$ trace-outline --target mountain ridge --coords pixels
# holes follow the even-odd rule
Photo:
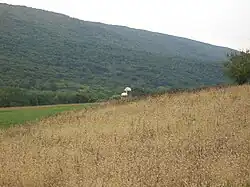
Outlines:
[[[84,90],[84,93],[98,94],[97,98],[106,98],[121,92],[124,86],[130,86],[134,88],[148,90],[179,88],[192,88],[219,84],[228,83],[228,79],[223,74],[223,68],[222,63],[227,59],[226,54],[234,50],[226,47],[222,47],[182,37],[178,37],[171,35],[123,26],[112,25],[104,23],[86,21],[71,17],[67,15],[50,11],[32,8],[25,6],[19,6],[0,3],[0,44],[0,68],[1,72],[0,77],[0,87],[15,87],[31,90],[69,92],[76,92]]]
[[[92,21],[86,20],[76,17],[63,13],[58,12],[50,10],[39,8],[23,5],[18,5],[3,3],[0,2],[0,6],[2,3],[2,5],[16,7],[25,8],[29,8],[40,11],[44,11],[43,12],[55,14],[73,19],[84,22],[89,23],[97,24],[106,26],[121,27],[119,28],[131,29],[144,32],[144,31],[149,32],[155,34],[167,36],[179,38],[184,39],[191,41],[196,42],[203,44],[208,45],[215,47],[224,48],[229,50],[233,50],[237,51],[237,50],[227,46],[223,46],[206,42],[193,39],[187,37],[174,35],[157,31],[153,31],[141,28],[137,28],[129,26],[116,24],[102,22],[96,21]]]

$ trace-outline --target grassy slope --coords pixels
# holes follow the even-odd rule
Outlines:
[[[84,104],[72,105],[68,104],[70,105],[56,105],[52,106],[34,107],[23,107],[17,108],[19,107],[4,108],[0,108],[0,128],[3,127],[9,127],[13,125],[21,124],[34,121],[35,120],[39,120],[45,117],[47,117],[63,112],[73,110],[79,110],[84,108],[88,106],[88,104]]]
[[[219,62],[225,60],[225,55],[230,49],[210,45],[182,38],[157,33],[114,26],[77,20],[64,15],[23,7],[0,4],[0,53],[0,69],[2,73],[0,75],[0,86],[16,86],[30,89],[33,88],[49,90],[59,89],[68,90],[75,90],[79,88],[83,85],[88,85],[93,90],[99,90],[99,93],[109,89],[116,91],[122,89],[125,85],[129,85],[133,87],[146,87],[155,88],[159,86],[174,87],[193,87],[203,85],[208,85],[226,82],[221,70],[221,65]]]
[[[166,95],[156,98],[152,98],[122,105],[110,105],[97,109],[75,112],[43,120],[35,126],[24,126],[0,131],[0,186],[92,186],[215,186],[221,186],[227,183],[238,187],[246,184],[250,179],[250,107],[249,86],[241,86],[200,92],[196,93],[184,93],[170,96]]]

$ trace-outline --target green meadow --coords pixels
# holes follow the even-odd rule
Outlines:
[[[90,105],[91,104],[82,104],[72,105],[68,104],[70,105],[58,105],[50,106],[30,107],[22,107],[4,108],[0,108],[0,128],[13,126],[14,125],[23,124],[28,122],[40,120],[40,119],[58,114],[59,113],[68,111],[73,110],[79,110],[84,108]]]

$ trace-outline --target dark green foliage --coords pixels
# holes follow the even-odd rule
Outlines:
[[[250,52],[247,50],[246,52],[242,51],[238,53],[232,53],[228,55],[229,59],[225,64],[225,73],[232,79],[237,83],[241,85],[247,83],[250,79]]]
[[[213,85],[228,82],[223,73],[223,64],[218,62],[226,60],[226,54],[231,51],[230,49],[211,45],[178,37],[123,27],[83,21],[71,18],[67,16],[50,12],[19,6],[13,6],[0,3],[0,87],[16,87],[31,90],[40,90],[43,92],[38,97],[39,101],[44,99],[50,94],[61,92],[63,96],[57,96],[58,100],[65,100],[62,98],[70,97],[68,102],[75,101],[75,93],[82,89],[82,87],[86,88],[84,92],[77,93],[77,98],[81,100],[85,100],[91,96],[91,101],[107,98],[122,92],[125,86],[141,89],[154,90],[160,87],[169,88],[190,88],[204,85]],[[10,101],[13,102],[25,104],[37,102],[37,100],[27,101]],[[50,98],[45,101],[41,101],[41,103],[47,103]]]
[[[32,106],[45,105],[58,104],[79,103],[89,103],[97,101],[98,96],[93,95],[89,94],[85,94],[79,91],[77,92],[61,92],[43,91],[39,91],[31,90],[33,91],[17,88],[1,88],[0,91],[0,106],[3,107],[24,106]]]
[[[143,96],[149,95],[153,93],[155,91],[156,93],[156,90],[152,91],[154,90],[151,90],[143,88],[134,88],[132,94],[134,97]]]
[[[110,97],[110,100],[118,100],[122,97],[119,95],[112,95],[114,96]]]

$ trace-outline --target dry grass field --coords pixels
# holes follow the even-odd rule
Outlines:
[[[190,186],[249,186],[250,178],[250,86],[244,86],[227,88],[206,90],[195,93],[184,93],[173,95],[167,95],[119,105],[111,104],[97,108],[83,110],[45,119],[35,124],[27,125],[0,130],[0,187],[47,187],[110,186],[165,186],[169,187]]]

